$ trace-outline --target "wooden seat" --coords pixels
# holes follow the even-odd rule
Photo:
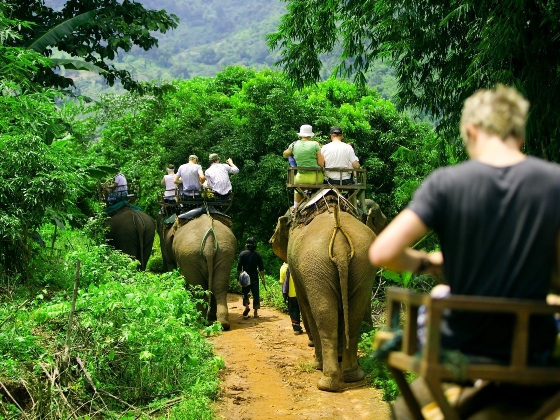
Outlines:
[[[297,189],[300,194],[304,197],[306,196],[305,190],[315,191],[327,188],[334,188],[348,192],[348,199],[355,207],[358,202],[361,209],[365,208],[366,169],[333,168],[299,167],[288,167],[287,188],[292,189]],[[295,184],[295,174],[300,171],[315,172],[316,183],[312,184]],[[336,181],[331,180],[327,183],[319,183],[319,176],[323,171],[338,172],[340,180]],[[342,183],[342,173],[353,173],[355,179],[355,183],[346,185]],[[325,182],[328,182],[325,176]]]
[[[404,317],[403,341],[401,350],[389,352],[387,364],[413,417],[419,420],[424,419],[420,406],[404,376],[403,371],[416,372],[422,377],[446,420],[458,420],[459,416],[446,398],[442,390],[442,382],[454,382],[454,373],[440,360],[440,345],[441,341],[440,326],[443,311],[447,309],[477,312],[508,313],[515,315],[515,319],[510,363],[467,364],[461,371],[461,377],[465,380],[475,381],[479,379],[527,386],[560,385],[560,367],[544,367],[528,366],[527,362],[529,333],[528,329],[530,316],[537,314],[549,314],[560,313],[560,307],[537,301],[503,298],[496,298],[454,295],[443,298],[434,298],[428,295],[416,293],[406,289],[390,288],[387,293],[388,309],[388,324],[390,328],[398,328],[402,310]],[[421,305],[425,305],[427,317],[426,346],[418,354],[417,322],[418,310]],[[532,419],[543,419],[560,407],[560,391],[533,415]]]

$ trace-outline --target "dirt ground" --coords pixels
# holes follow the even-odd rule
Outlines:
[[[308,346],[308,339],[306,334],[294,336],[288,315],[271,308],[261,306],[258,318],[251,317],[245,321],[242,316],[243,307],[240,295],[229,294],[228,298],[229,314],[231,330],[211,339],[215,346],[215,351],[225,359],[226,368],[221,374],[222,386],[219,398],[214,407],[219,419],[245,420],[290,419],[314,420],[318,419],[381,420],[390,418],[388,404],[382,401],[380,391],[370,387],[364,381],[350,385],[341,392],[331,393],[317,390],[316,384],[321,374],[312,368],[314,350]]]

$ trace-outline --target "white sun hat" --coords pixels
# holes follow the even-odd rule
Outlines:
[[[312,126],[310,125],[302,125],[300,128],[300,132],[296,134],[298,134],[298,136],[303,137],[313,137],[314,135],[313,131],[312,130]]]

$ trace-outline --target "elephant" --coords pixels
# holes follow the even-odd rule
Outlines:
[[[121,202],[123,203],[120,207],[110,214],[110,218],[106,221],[105,226],[108,227],[106,238],[109,244],[136,259],[140,262],[140,269],[144,271],[151,253],[155,236],[156,226],[154,219],[148,215],[139,210],[139,208],[126,202]]]
[[[207,316],[208,321],[219,321],[226,332],[230,327],[228,316],[227,297],[231,269],[236,253],[237,241],[230,228],[231,224],[228,217],[220,213],[206,213],[199,208],[191,211],[177,217],[172,225],[163,223],[163,220],[158,219],[158,230],[164,264],[164,268],[168,271],[178,268],[189,285],[200,286],[205,290],[211,291]]]
[[[377,236],[387,225],[387,218],[381,210],[379,205],[375,201],[371,199],[365,199],[366,217],[366,224]]]
[[[324,372],[316,385],[319,389],[327,391],[340,391],[340,378],[345,382],[355,382],[364,378],[364,373],[357,365],[357,350],[361,323],[370,299],[376,270],[368,261],[368,250],[376,235],[353,215],[340,210],[338,204],[334,203],[329,211],[318,214],[308,223],[296,224],[288,214],[279,218],[275,232],[270,240],[275,254],[284,261],[288,262],[296,288],[300,308],[311,332],[314,342],[316,368]],[[339,366],[338,356],[339,347],[342,350],[342,371]],[[339,346],[339,335],[342,341]]]

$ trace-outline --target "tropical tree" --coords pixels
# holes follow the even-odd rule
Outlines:
[[[33,247],[32,238],[36,229],[45,222],[54,221],[63,228],[65,220],[77,216],[79,212],[75,205],[77,192],[83,182],[82,172],[74,168],[68,146],[67,133],[60,121],[55,101],[60,92],[44,88],[33,80],[39,69],[52,66],[51,60],[30,49],[5,46],[0,44],[0,148],[2,155],[0,162],[0,281],[7,275],[25,278]],[[0,32],[2,41],[18,39],[19,35],[13,28],[25,27],[26,23],[5,18],[0,8]]]
[[[457,128],[463,101],[477,89],[492,86],[499,82],[516,87],[532,102],[532,109],[528,124],[527,151],[556,161],[560,160],[560,120],[557,113],[560,108],[560,9],[557,1],[545,2],[518,0],[508,2],[463,0],[444,2],[433,0],[420,1],[374,0],[323,1],[317,0],[287,0],[287,14],[283,17],[277,32],[268,36],[269,47],[280,49],[282,57],[278,64],[283,66],[288,77],[299,87],[320,80],[321,54],[332,52],[340,44],[342,48],[335,74],[346,76],[354,75],[357,83],[365,83],[364,74],[377,57],[387,60],[395,67],[398,84],[397,101],[400,108],[410,107],[430,114],[437,122],[439,131],[449,140],[457,139]]]
[[[9,6],[10,18],[34,23],[21,28],[21,39],[9,39],[7,45],[13,46],[41,46],[40,50],[47,56],[51,56],[53,47],[74,57],[81,57],[86,61],[104,70],[103,76],[109,85],[113,86],[116,80],[120,80],[125,89],[143,90],[142,85],[135,81],[127,70],[120,70],[108,61],[115,59],[120,51],[129,51],[134,45],[146,50],[157,47],[158,42],[151,32],[165,32],[178,26],[178,19],[174,14],[169,15],[165,10],[147,10],[139,3],[128,0],[120,2],[116,0],[70,0],[59,10],[46,6],[43,0],[32,0],[24,2],[16,1]],[[43,68],[34,76],[40,85],[66,88],[74,85],[72,79],[58,74],[51,68]],[[43,34],[57,27],[59,36],[53,44],[53,38],[47,39]],[[71,60],[55,63],[69,68],[77,65]],[[79,25],[72,25],[74,17],[82,20]],[[94,19],[90,18],[94,12]]]

